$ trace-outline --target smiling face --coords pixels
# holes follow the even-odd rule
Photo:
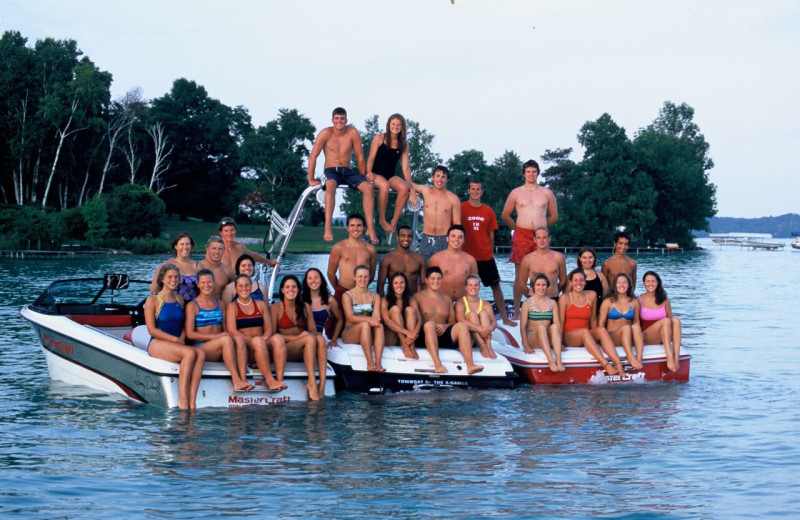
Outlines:
[[[469,199],[474,202],[480,202],[483,192],[482,184],[478,183],[470,183],[468,190]]]
[[[322,281],[320,274],[314,270],[310,270],[306,275],[306,282],[309,288],[316,291],[320,289]]]
[[[434,291],[438,291],[440,289],[442,281],[442,275],[438,273],[431,273],[426,279],[428,287]]]
[[[362,288],[366,288],[369,283],[369,270],[364,268],[358,268],[354,273],[354,275],[357,285]]]
[[[251,288],[251,280],[247,276],[243,276],[236,279],[235,286],[236,292],[239,298],[246,300],[250,298]]]
[[[192,247],[191,239],[188,237],[183,237],[175,244],[174,248],[176,252],[176,257],[185,259],[189,257],[191,253]]]
[[[291,301],[295,300],[299,292],[299,287],[297,283],[294,279],[284,279],[281,285],[280,292],[284,297],[284,301]]]
[[[658,282],[655,276],[651,275],[646,275],[643,282],[644,283],[645,289],[648,293],[654,293],[658,286]]]
[[[220,230],[220,234],[222,238],[225,242],[229,242],[233,241],[236,237],[236,226],[231,224],[222,226]]]
[[[400,119],[395,117],[390,120],[388,125],[389,133],[395,136],[399,135],[403,128],[403,125]]]
[[[398,245],[403,248],[406,249],[410,248],[411,244],[413,240],[413,235],[411,230],[405,228],[398,231],[397,235]]]
[[[177,287],[180,280],[180,274],[177,269],[169,269],[164,272],[162,277],[161,282],[162,287],[174,291]]]
[[[341,131],[346,127],[347,123],[347,116],[345,115],[337,114],[332,116],[332,125],[334,129]]]
[[[619,276],[616,281],[615,286],[616,291],[617,295],[621,295],[626,294],[630,286],[628,280],[623,276]]]
[[[542,279],[536,279],[534,283],[533,289],[535,294],[541,296],[546,296],[549,285],[546,280]]]
[[[575,273],[570,280],[572,285],[573,291],[577,293],[581,293],[585,288],[586,282],[585,276],[581,273]]]
[[[249,259],[245,259],[240,262],[239,267],[239,274],[245,274],[252,277],[254,273],[254,265]]]
[[[621,255],[625,255],[629,247],[629,239],[624,237],[620,237],[614,244],[616,254]]]
[[[202,275],[198,277],[197,286],[201,293],[206,296],[211,295],[214,288],[214,281],[213,276],[209,275]]]
[[[533,166],[529,166],[524,168],[524,176],[526,183],[536,183],[539,173],[538,168]]]
[[[550,239],[549,232],[543,229],[537,229],[534,236],[537,248],[541,250],[549,248],[550,243]]]
[[[468,278],[466,281],[465,287],[467,295],[473,298],[477,297],[480,289],[480,284],[479,280],[472,278]]]
[[[580,255],[579,259],[581,266],[584,270],[588,270],[593,269],[596,264],[596,258],[594,254],[588,251],[586,251]]]
[[[433,173],[432,179],[432,183],[435,188],[440,189],[445,189],[447,184],[448,178],[447,174],[440,170],[438,170]]]
[[[364,228],[364,224],[360,218],[351,218],[347,223],[347,229],[350,237],[354,239],[358,239],[362,236]]]
[[[401,297],[406,287],[406,282],[403,277],[397,276],[392,279],[391,287],[392,285],[392,290],[397,298]]]
[[[446,240],[449,246],[454,249],[459,249],[463,246],[464,240],[464,232],[459,229],[452,229],[448,234]]]
[[[224,251],[224,245],[219,242],[212,242],[207,246],[206,251],[209,259],[216,263],[221,261]]]

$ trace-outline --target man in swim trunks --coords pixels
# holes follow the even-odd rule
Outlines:
[[[224,244],[224,251],[222,261],[230,267],[235,270],[236,261],[244,254],[248,254],[256,261],[273,267],[279,263],[249,249],[241,243],[236,241],[237,225],[233,218],[225,217],[219,223],[218,229]]]
[[[213,272],[214,278],[214,285],[213,296],[218,299],[221,297],[225,287],[234,280],[234,269],[222,262],[225,248],[223,240],[220,236],[215,235],[210,237],[207,242],[205,258],[196,264],[198,270],[205,268]]]
[[[363,240],[364,217],[357,214],[348,216],[347,221],[348,238],[337,243],[333,247],[330,254],[327,272],[328,278],[335,288],[334,296],[341,309],[342,305],[342,297],[345,292],[355,287],[356,283],[354,275],[354,269],[361,264],[369,267],[370,277],[370,283],[373,279],[377,263],[377,255],[375,247]]]
[[[443,273],[443,279],[441,285],[441,291],[455,301],[462,297],[466,294],[465,283],[467,277],[478,273],[477,263],[473,257],[462,251],[465,235],[463,225],[454,225],[449,228],[447,236],[447,249],[437,253],[431,257],[428,267],[435,266],[439,267]]]
[[[520,293],[527,294],[527,288],[534,286],[536,275],[540,273],[544,274],[550,282],[547,294],[552,298],[558,299],[559,293],[566,288],[567,277],[565,260],[563,254],[550,250],[550,244],[551,238],[546,227],[542,226],[535,229],[536,250],[524,257],[519,267],[519,273],[516,283],[519,288]],[[519,315],[520,300],[514,300],[514,313]]]
[[[451,225],[461,224],[460,202],[457,196],[445,188],[449,177],[449,171],[447,167],[440,165],[434,168],[432,179],[433,186],[428,186],[413,184],[414,192],[411,196],[412,203],[416,202],[416,193],[422,195],[424,204],[423,209],[424,218],[423,223],[423,231],[419,251],[427,263],[434,254],[447,248],[446,234]]]
[[[614,234],[614,255],[604,261],[601,268],[601,272],[605,275],[607,280],[614,280],[618,273],[625,273],[630,277],[632,288],[635,289],[636,282],[637,262],[626,254],[630,243],[630,237],[628,233],[624,231],[619,231]]]
[[[471,375],[483,370],[483,366],[475,365],[472,356],[472,342],[469,331],[466,325],[462,323],[457,323],[452,299],[439,290],[442,283],[442,270],[435,266],[427,269],[426,288],[413,296],[411,302],[422,318],[423,326],[415,344],[417,348],[426,347],[434,363],[434,369],[436,373],[447,373],[447,369],[442,364],[439,355],[439,348],[458,348],[462,355],[467,366],[467,373]]]
[[[528,160],[523,165],[523,172],[525,183],[521,186],[512,190],[507,199],[502,214],[502,219],[514,232],[512,239],[512,247],[510,261],[515,264],[515,279],[519,279],[520,269],[520,264],[525,255],[535,251],[536,247],[533,230],[541,226],[552,226],[558,219],[557,205],[552,191],[538,185],[539,165],[535,160]],[[512,319],[519,319],[518,310],[518,303],[523,295],[515,284],[514,297],[516,311]],[[512,212],[516,212],[516,222],[512,218]]]
[[[496,217],[492,207],[481,203],[483,188],[480,180],[470,180],[468,192],[470,198],[461,204],[461,215],[465,231],[465,240],[463,246],[463,251],[469,254],[476,260],[479,276],[484,287],[491,287],[494,299],[500,312],[503,323],[509,326],[518,325],[507,317],[504,303],[505,299],[500,284],[500,277],[493,254],[495,232],[498,228]]]
[[[403,273],[407,277],[409,294],[413,295],[418,289],[423,283],[425,279],[426,263],[423,257],[419,254],[410,250],[413,239],[412,229],[408,226],[400,226],[397,231],[397,239],[398,247],[385,255],[380,261],[378,274],[377,293],[384,298],[386,281],[397,272]]]
[[[333,241],[332,226],[332,218],[335,206],[335,189],[341,184],[345,184],[349,187],[361,191],[363,195],[363,207],[366,217],[367,237],[374,243],[378,243],[374,227],[374,199],[373,186],[365,176],[365,165],[361,137],[355,128],[347,125],[347,113],[342,107],[333,109],[332,120],[333,125],[324,129],[318,134],[309,156],[308,165],[308,181],[311,186],[321,183],[315,179],[316,160],[320,153],[324,151],[325,201],[325,229],[323,238],[327,241]],[[351,157],[355,153],[359,172],[355,172],[350,169]]]

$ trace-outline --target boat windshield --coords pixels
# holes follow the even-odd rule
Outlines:
[[[108,304],[138,306],[150,293],[150,282],[138,280],[129,280],[129,285],[123,289],[111,289],[107,282],[108,276],[104,278],[93,278],[62,280],[53,283],[34,301],[34,306],[46,309],[55,310],[57,305],[68,304],[88,305],[93,304],[103,305]]]

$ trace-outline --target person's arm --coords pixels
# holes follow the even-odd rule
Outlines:
[[[264,332],[262,337],[263,337],[265,341],[270,339],[273,334],[274,330],[269,310],[266,308],[266,304],[262,301],[257,300],[253,300],[256,305],[258,306],[262,313],[263,319],[263,328]]]
[[[329,259],[327,273],[328,278],[332,285],[335,291],[338,286],[338,281],[337,274],[338,267],[341,257],[341,249],[338,244],[332,248],[331,253]]]
[[[387,257],[384,257],[381,261],[379,265],[377,287],[377,291],[380,296],[383,297],[385,296],[385,285],[387,277],[388,265]]]
[[[224,304],[224,307],[227,307],[228,304],[232,302],[234,297],[236,293],[235,286],[233,283],[229,283],[225,288],[222,295],[221,299]]]
[[[355,156],[359,171],[362,175],[366,175],[366,170],[361,137],[359,133],[355,128],[351,127],[353,137],[352,138],[353,152]]]
[[[634,290],[635,292],[637,280],[637,269],[638,265],[636,261],[632,261],[633,263],[631,282],[632,290]]]
[[[401,155],[401,171],[403,175],[404,179],[409,185],[412,194],[415,190],[410,169],[410,165],[409,156],[408,146],[406,146]]]
[[[609,286],[608,281],[605,275],[601,272],[597,272],[600,279],[602,286],[603,295],[607,294],[609,289]]]
[[[611,268],[608,262],[612,259],[610,258],[608,259],[602,263],[601,268],[601,272],[604,277],[606,280],[606,285],[608,285],[608,282],[611,278]],[[607,289],[604,289],[604,295],[607,291]]]
[[[631,304],[634,310],[634,318],[632,321],[632,325],[640,325],[640,305],[638,299],[634,297],[630,299]]]
[[[377,252],[375,247],[371,244],[367,244],[367,246],[370,256],[369,262],[370,274],[369,278],[370,282],[374,281],[377,264]]]
[[[478,269],[476,260],[472,257],[470,256],[469,260],[470,264],[470,268],[469,275],[478,275]]]
[[[324,128],[318,135],[314,143],[308,159],[308,182],[310,186],[320,184],[320,181],[315,179],[316,162],[317,158],[324,148],[329,132]]]
[[[317,335],[317,331],[313,316],[313,312],[309,303],[305,303],[306,317],[306,326],[307,324],[306,330],[313,335]]]
[[[528,353],[532,353],[533,349],[529,346],[528,342],[527,333],[527,326],[528,320],[529,304],[530,300],[526,299],[522,304],[520,314],[520,325],[519,323],[521,341],[524,352]],[[554,318],[557,313],[558,312],[554,312]]]
[[[157,322],[155,313],[158,300],[156,296],[151,296],[147,298],[144,306],[145,322],[147,330],[151,337],[164,341],[182,344],[183,343],[183,332],[177,337],[167,333],[158,328],[156,324]]]
[[[230,302],[227,306],[224,324],[225,324],[225,330],[233,337],[243,336],[238,330],[236,322],[236,315],[235,302]]]
[[[509,195],[505,203],[501,217],[511,230],[516,230],[516,224],[511,216],[515,208],[517,192],[515,188]]]
[[[259,262],[273,267],[279,263],[278,261],[270,259],[256,252],[250,250],[245,246],[243,244],[243,254],[247,254],[253,257],[256,262]]]
[[[523,297],[528,296],[526,288],[528,284],[529,270],[529,266],[530,260],[526,255],[523,259],[520,265],[519,270],[518,276],[516,282],[518,287],[523,293]]]
[[[670,301],[667,299],[665,302],[665,311],[668,318],[672,318],[673,317],[672,314]]]
[[[587,295],[591,302],[591,313],[589,325],[591,330],[598,326],[597,315],[597,310],[598,302],[596,294],[592,291],[586,292],[584,291]],[[606,309],[606,314],[608,311]]]
[[[374,327],[380,326],[382,321],[381,306],[381,297],[377,293],[373,293],[372,304],[373,302],[373,312],[372,319],[369,324]]]
[[[597,325],[601,327],[605,327],[607,323],[607,319],[611,304],[611,300],[610,298],[604,299],[602,303],[600,304],[599,317]]]
[[[488,236],[492,250],[494,250],[495,242],[495,232],[494,230],[490,230],[488,233]]]
[[[554,195],[552,191],[548,189],[547,194],[548,198],[547,217],[547,226],[550,227],[556,223],[558,219],[558,210],[556,201]]]
[[[570,302],[569,298],[561,297],[558,301],[558,310],[559,318],[562,324],[566,324],[566,310]],[[562,331],[563,333],[563,328]]]
[[[557,326],[559,330],[560,335],[563,335],[562,322],[560,314],[560,308],[557,301],[551,299],[555,305],[556,309],[553,313],[553,324]]]
[[[454,302],[448,297],[446,297],[449,302],[449,313],[447,323],[448,325],[457,323],[456,320],[455,309]]]
[[[419,278],[418,291],[425,288],[426,286],[427,269],[427,265],[425,260],[423,256],[418,253],[414,253],[419,257],[420,267],[419,274]]]
[[[559,281],[558,286],[560,292],[565,292],[567,285],[567,275],[565,258],[562,254],[559,261],[558,280]]]
[[[451,193],[452,213],[452,225],[461,225],[461,203],[459,199],[456,195]]]
[[[368,180],[372,181],[374,178],[374,174],[373,170],[375,158],[376,158],[377,152],[384,138],[384,134],[380,133],[373,138],[370,147],[369,155],[366,164],[366,175]]]

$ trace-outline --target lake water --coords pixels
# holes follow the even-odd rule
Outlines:
[[[79,261],[0,261],[0,317],[3,327],[0,380],[0,518],[407,518],[589,518],[797,518],[800,510],[800,327],[798,317],[799,251],[764,252],[711,248],[704,252],[669,255],[639,255],[640,272],[653,268],[663,276],[675,313],[684,319],[685,343],[694,355],[689,383],[547,387],[524,386],[510,391],[451,391],[380,396],[342,395],[316,403],[295,403],[263,409],[202,410],[194,415],[130,403],[122,399],[50,381],[37,339],[17,311],[56,278],[124,272],[149,279],[159,257],[125,257]],[[296,267],[325,266],[326,255],[307,255],[286,262]]]

